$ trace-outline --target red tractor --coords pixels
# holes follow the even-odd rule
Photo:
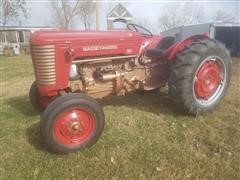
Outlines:
[[[175,42],[174,37],[162,37],[157,35],[153,35],[150,31],[136,24],[127,24],[128,30],[124,31],[41,31],[33,33],[30,42],[32,59],[36,80],[32,85],[29,94],[31,103],[35,109],[43,113],[41,116],[40,133],[44,143],[49,150],[59,153],[66,153],[75,151],[93,145],[99,139],[104,127],[104,114],[102,108],[95,99],[101,98],[114,94],[120,96],[132,91],[138,90],[147,91],[155,90],[168,85],[169,89],[169,96],[178,106],[191,114],[196,115],[210,111],[216,106],[223,97],[229,84],[231,73],[231,60],[228,52],[222,44],[214,39],[210,39],[207,35],[198,35],[190,37],[181,42]]]

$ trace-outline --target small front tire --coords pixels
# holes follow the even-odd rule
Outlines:
[[[97,101],[90,97],[82,94],[67,94],[58,98],[48,105],[41,117],[40,132],[42,140],[49,150],[54,152],[63,154],[73,152],[87,147],[91,147],[94,143],[95,144],[101,135],[105,124],[103,111],[101,107]]]

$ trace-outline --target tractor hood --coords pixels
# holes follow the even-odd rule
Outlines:
[[[136,32],[128,31],[61,31],[57,30],[51,31],[47,30],[49,31],[37,31],[33,33],[30,42],[33,45],[47,44],[66,43],[70,43],[86,41],[93,41],[95,42],[104,40],[105,41],[110,41],[117,40],[121,41],[128,40],[135,40],[141,39],[141,37],[140,33]]]
[[[53,45],[61,49],[67,48],[74,52],[75,57],[90,57],[102,55],[134,55],[138,54],[143,40],[143,38],[140,33],[136,32],[128,31],[38,31],[33,33],[30,40],[30,44],[39,46],[44,45]]]

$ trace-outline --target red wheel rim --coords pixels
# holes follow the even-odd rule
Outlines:
[[[86,109],[77,107],[78,108],[71,108],[61,113],[57,118],[54,129],[54,133],[57,140],[62,144],[69,146],[77,146],[82,144],[89,140],[90,137],[94,134],[96,127],[96,121],[94,116],[93,113]]]
[[[220,86],[223,79],[223,74],[221,66],[215,59],[208,59],[203,63],[197,72],[195,79],[195,81],[194,88],[196,97],[205,100],[207,100],[212,97],[219,87]]]

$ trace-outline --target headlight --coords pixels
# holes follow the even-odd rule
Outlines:
[[[70,73],[70,79],[73,80],[78,78],[79,76],[76,64],[72,64],[71,66]]]

